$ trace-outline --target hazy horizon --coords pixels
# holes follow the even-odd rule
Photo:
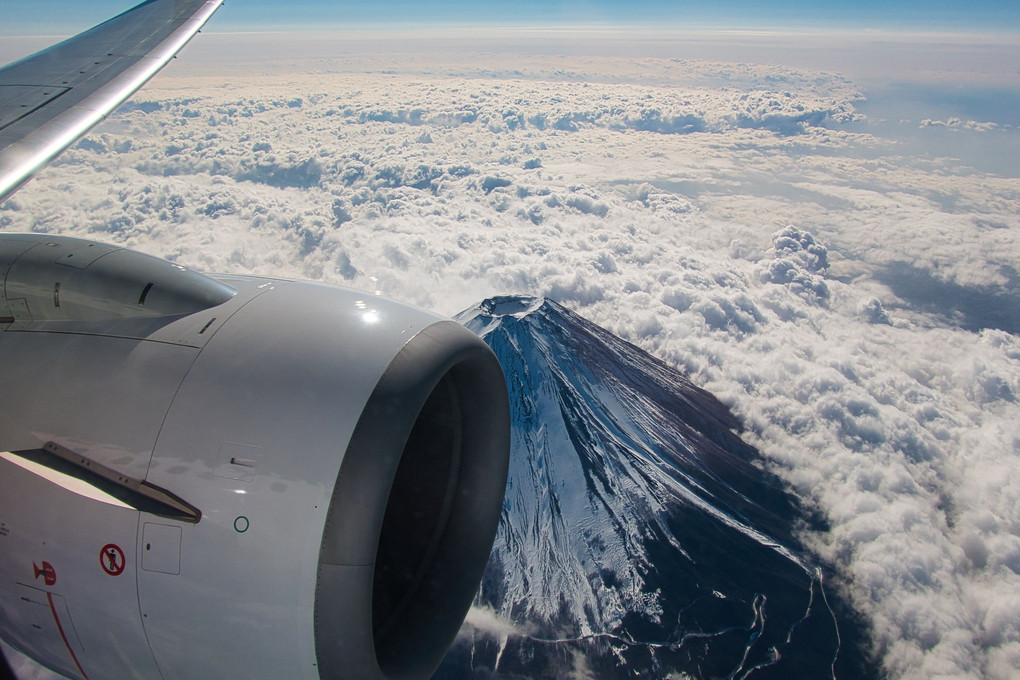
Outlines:
[[[800,28],[836,27],[849,30],[874,29],[904,31],[974,31],[1001,33],[1020,30],[1020,7],[996,0],[976,0],[965,5],[947,0],[908,0],[816,3],[805,0],[781,0],[766,4],[749,0],[725,0],[713,3],[688,2],[673,0],[642,0],[627,2],[616,0],[559,1],[521,0],[513,4],[458,0],[425,3],[403,0],[370,3],[317,0],[286,4],[265,0],[244,0],[213,16],[208,30],[290,30],[376,26],[481,25],[485,26],[512,25],[640,25],[676,29],[703,28]],[[74,33],[134,6],[135,0],[100,0],[86,4],[67,0],[45,0],[40,2],[12,4],[4,8],[3,35]]]

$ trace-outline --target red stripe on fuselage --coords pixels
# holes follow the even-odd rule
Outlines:
[[[51,593],[47,592],[47,599],[58,630],[63,641],[71,657],[82,676],[85,680],[89,680],[88,676],[83,669],[65,634],[57,613]]]

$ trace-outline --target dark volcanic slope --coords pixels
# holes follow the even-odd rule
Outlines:
[[[774,477],[752,464],[757,453],[732,432],[738,424],[722,403],[655,358],[547,299],[507,297],[489,299],[459,319],[485,339],[499,358],[507,377],[512,413],[512,459],[502,520],[485,580],[468,624],[436,677],[578,677],[822,678],[859,676],[856,645],[840,644],[850,625],[839,622],[817,569],[805,559],[790,530],[804,515]]]

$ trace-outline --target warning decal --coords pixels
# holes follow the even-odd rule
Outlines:
[[[118,576],[123,573],[126,563],[124,552],[118,545],[110,543],[104,546],[100,553],[100,564],[106,574],[113,576]]]
[[[48,561],[43,561],[41,567],[37,565],[33,562],[34,577],[37,579],[42,576],[46,586],[52,587],[56,582],[56,575],[54,567]]]

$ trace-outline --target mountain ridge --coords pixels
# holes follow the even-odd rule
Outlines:
[[[777,478],[755,464],[759,454],[736,434],[739,422],[720,401],[668,365],[553,301],[543,298],[504,296],[487,299],[456,318],[488,342],[503,366],[511,402],[512,424],[511,468],[500,527],[473,615],[435,678],[472,677],[510,678],[576,674],[597,678],[631,677],[639,673],[662,677],[835,677],[839,664],[845,677],[864,677],[861,659],[843,649],[843,637],[858,639],[855,622],[839,621],[823,578],[824,570],[809,557],[796,538],[794,525],[812,521]]]

